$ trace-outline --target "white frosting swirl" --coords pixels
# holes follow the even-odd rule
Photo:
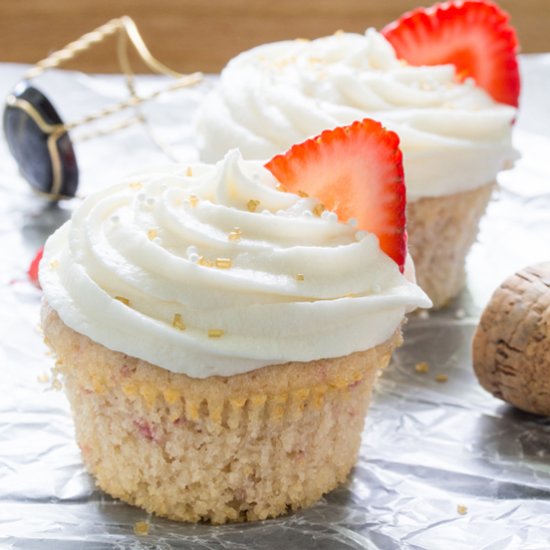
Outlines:
[[[374,346],[388,339],[401,323],[405,312],[418,306],[427,307],[431,304],[423,292],[400,273],[396,264],[380,250],[377,238],[338,221],[332,212],[316,218],[311,212],[317,201],[277,190],[275,178],[258,162],[242,161],[238,152],[232,151],[216,166],[194,165],[189,176],[182,165],[153,170],[136,184],[124,183],[88,197],[69,220],[47,242],[40,270],[40,280],[46,299],[69,327],[105,346],[174,371],[201,378],[213,375],[232,375],[271,364],[339,356]]]
[[[401,140],[409,201],[426,196],[438,196],[467,190],[494,181],[497,172],[517,156],[511,145],[511,125],[517,109],[497,103],[471,80],[457,84],[453,65],[409,67],[397,59],[393,48],[381,34],[370,28],[365,35],[341,33],[311,41],[299,40],[266,44],[238,55],[222,71],[219,84],[205,99],[197,119],[198,146],[203,160],[210,162],[222,159],[228,149],[238,147],[246,159],[268,159],[297,143],[322,131],[368,117],[378,120],[398,134]]]

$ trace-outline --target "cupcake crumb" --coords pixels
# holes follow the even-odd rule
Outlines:
[[[420,362],[415,365],[415,371],[418,373],[423,373],[421,374],[428,373],[430,369],[430,368],[428,363],[424,361],[425,362]]]
[[[133,527],[134,533],[136,535],[140,536],[144,536],[148,535],[149,531],[150,524],[148,522],[144,521],[139,521],[141,522],[136,522]]]
[[[466,315],[466,313],[464,309],[460,308],[458,309],[457,309],[455,313],[455,317],[458,319],[464,319]]]
[[[417,313],[419,319],[425,320],[430,318],[430,314],[428,310],[423,310],[425,309],[418,311],[418,315]]]

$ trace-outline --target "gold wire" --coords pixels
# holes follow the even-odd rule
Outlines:
[[[187,75],[174,71],[163,64],[152,55],[143,40],[134,21],[128,15],[117,19],[113,19],[69,44],[40,61],[30,70],[25,74],[24,79],[29,80],[38,76],[48,69],[57,67],[110,36],[118,33],[117,56],[121,71],[124,74],[130,98],[114,105],[108,106],[77,121],[64,124],[63,128],[68,131],[77,127],[117,113],[131,107],[135,107],[144,102],[155,98],[164,93],[199,83],[203,78],[203,73],[197,72]],[[127,41],[129,40],[144,63],[154,72],[178,79],[175,83],[165,88],[144,96],[139,96],[135,88],[135,76],[128,55]],[[119,124],[112,129],[99,131],[92,135],[103,135],[120,128]],[[142,114],[138,111],[139,122],[146,122]],[[162,148],[155,139],[151,136],[153,140]]]

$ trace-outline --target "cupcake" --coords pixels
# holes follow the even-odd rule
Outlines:
[[[235,149],[216,165],[195,164],[158,168],[86,198],[73,215],[47,242],[39,271],[44,294],[42,320],[45,339],[57,357],[56,366],[72,406],[77,440],[86,466],[105,492],[160,516],[191,522],[204,520],[216,523],[273,517],[310,504],[345,480],[356,459],[373,383],[401,340],[400,328],[406,312],[431,303],[415,282],[405,248],[403,175],[397,137],[371,120],[323,134],[272,160],[268,169],[256,161],[244,161]],[[369,158],[372,176],[360,179],[371,204],[339,214],[307,194],[314,171],[323,166],[315,185],[322,180],[348,186],[350,198],[357,182],[352,170]],[[304,173],[303,190],[297,187],[296,168]]]
[[[499,170],[511,166],[516,154],[511,144],[512,124],[515,118],[519,91],[516,36],[508,21],[508,16],[492,3],[483,1],[449,2],[409,13],[379,33],[371,28],[364,35],[340,32],[314,41],[298,40],[266,44],[240,54],[226,66],[215,89],[205,99],[197,118],[198,146],[202,160],[212,162],[222,157],[228,147],[238,146],[246,159],[267,159],[295,142],[330,128],[367,117],[378,120],[398,134],[401,140],[407,186],[409,247],[416,266],[417,280],[430,296],[436,307],[443,306],[459,293],[465,282],[465,258],[477,234],[479,221],[490,199]]]

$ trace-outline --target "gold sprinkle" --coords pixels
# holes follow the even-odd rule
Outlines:
[[[143,188],[143,184],[139,182],[134,182],[129,184],[130,189],[135,190],[139,190]]]
[[[215,261],[215,265],[217,268],[224,269],[228,269],[232,267],[232,260],[229,258],[217,258]]]
[[[148,239],[151,240],[155,239],[158,235],[158,233],[157,229],[153,228],[152,228],[148,230],[147,235]]]
[[[313,214],[318,217],[320,217],[322,213],[326,210],[325,206],[323,204],[319,203],[313,209]]]
[[[187,177],[192,177],[193,175],[193,171],[191,167],[187,167],[186,174]]]
[[[134,532],[135,535],[142,536],[148,535],[149,531],[150,524],[148,522],[142,521],[141,522],[137,522],[135,523],[133,528]]]
[[[228,239],[232,241],[236,241],[240,240],[242,234],[240,228],[238,227],[234,227],[233,231],[230,232],[228,236]]]
[[[59,263],[57,259],[55,259],[50,262],[50,267],[53,269],[57,269],[57,268],[59,265]]]
[[[457,504],[457,510],[458,514],[462,515],[466,515],[468,511],[468,508],[464,505],[459,504],[458,506]]]
[[[283,192],[285,192],[287,191],[286,187],[282,184],[281,183],[277,183],[276,188],[276,190]]]
[[[259,200],[251,199],[247,202],[247,209],[251,212],[255,212],[260,204],[260,202]]]
[[[125,305],[128,306],[130,305],[130,301],[129,299],[122,296],[115,296],[115,299],[119,301]]]
[[[439,374],[435,377],[435,381],[439,383],[444,383],[448,381],[448,376],[444,374]]]
[[[208,337],[211,338],[219,338],[223,336],[224,334],[224,330],[220,329],[209,329],[208,332]]]
[[[428,373],[430,368],[428,363],[426,362],[420,362],[415,365],[415,371],[419,373]]]
[[[195,195],[189,195],[188,199],[191,206],[194,207],[198,204],[199,200],[199,198]]]
[[[308,198],[309,197],[308,193],[305,192],[301,190],[298,190],[297,193],[300,197],[304,198]]]
[[[210,260],[207,259],[202,256],[200,256],[198,260],[198,264],[205,267],[213,267],[214,265],[214,263]]]
[[[304,281],[304,274],[300,273],[298,273],[295,275],[295,279],[298,281]]]
[[[37,377],[37,381],[41,383],[46,383],[50,381],[50,377],[48,373],[43,373]]]
[[[172,326],[182,331],[186,329],[186,326],[183,321],[180,313],[176,313],[174,316],[172,323]]]

